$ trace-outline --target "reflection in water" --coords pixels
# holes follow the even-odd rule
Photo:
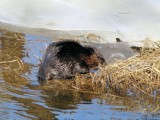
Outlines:
[[[42,119],[42,120],[61,119],[77,119],[81,120],[82,118],[87,120],[92,119],[138,119],[150,119],[159,118],[158,114],[151,115],[145,114],[150,112],[157,113],[159,110],[159,100],[144,96],[139,100],[138,98],[131,98],[129,97],[116,95],[115,93],[110,93],[101,95],[97,95],[89,93],[85,93],[77,91],[64,90],[60,90],[52,88],[53,87],[39,86],[36,77],[39,61],[35,56],[35,55],[41,58],[43,54],[41,50],[45,49],[43,42],[49,44],[51,40],[41,37],[34,37],[29,35],[25,35],[17,33],[7,32],[3,30],[0,30],[0,119],[18,119],[16,120],[29,119],[37,120]]]
[[[85,101],[87,103],[91,103],[91,100],[96,97],[95,95],[91,94],[87,94],[79,93],[75,91],[76,92],[67,91],[63,91],[65,90],[61,91],[45,90],[45,91],[47,95],[48,96],[50,96],[46,99],[45,97],[45,100],[47,103],[49,107],[55,108],[63,110],[72,109],[77,109],[77,106],[75,106],[81,102],[79,101]]]
[[[22,59],[24,56],[24,52],[23,47],[25,42],[24,35],[16,33],[9,32],[3,31],[1,31],[2,35],[0,36],[1,44],[1,53],[0,60],[1,64],[0,65],[2,68],[3,79],[9,84],[10,82],[13,85],[17,86],[20,84],[16,84],[20,82],[24,84],[27,82],[27,80],[21,76],[21,73],[24,73],[29,70],[29,65],[27,64],[23,64]]]

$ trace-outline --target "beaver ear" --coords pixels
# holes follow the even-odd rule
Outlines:
[[[95,51],[94,50],[93,48],[88,48],[88,53],[87,51],[88,55],[93,55]]]

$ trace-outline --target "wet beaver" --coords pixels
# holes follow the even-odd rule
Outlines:
[[[74,77],[76,73],[80,74],[84,74],[89,72],[90,70],[91,69],[96,67],[100,64],[98,63],[102,64],[106,63],[105,60],[102,55],[98,52],[96,48],[91,47],[87,46],[83,46],[79,43],[71,40],[64,40],[66,41],[55,42],[50,44],[47,49],[46,52],[43,57],[42,62],[39,68],[38,75],[38,79],[42,81],[48,80],[51,79],[68,79]]]

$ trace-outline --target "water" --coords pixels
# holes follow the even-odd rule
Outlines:
[[[1,31],[0,48],[0,111],[0,119],[5,120],[50,120],[54,119],[71,120],[71,119],[78,120],[140,120],[138,119],[147,120],[155,120],[160,119],[159,112],[158,113],[159,100],[157,100],[142,96],[142,99],[133,98],[129,98],[124,96],[120,96],[112,94],[106,96],[106,94],[101,95],[97,95],[89,93],[81,93],[77,91],[63,91],[57,90],[51,87],[47,87],[39,86],[36,75],[37,75],[38,67],[40,62],[37,56],[41,58],[45,49],[48,44],[52,42],[52,39],[47,38],[40,36],[35,36],[24,34],[25,35],[16,36],[12,33],[8,33]],[[22,59],[23,65],[21,62]],[[16,39],[19,38],[19,40]]]

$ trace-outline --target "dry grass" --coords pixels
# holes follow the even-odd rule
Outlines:
[[[136,94],[141,92],[148,95],[156,95],[160,89],[160,47],[159,49],[157,45],[156,47],[158,48],[149,48],[148,45],[156,45],[155,42],[149,41],[151,40],[147,40],[144,42],[145,46],[141,51],[139,56],[136,56],[124,61],[118,61],[115,63],[104,67],[102,71],[103,72],[105,72],[104,75],[107,76],[107,82],[110,88],[115,89],[113,90],[118,91],[121,93],[128,94],[128,92]]]
[[[99,66],[99,70],[95,73],[91,73],[86,75],[77,75],[74,80],[68,81],[69,80],[61,81],[50,81],[49,84],[51,84],[51,87],[69,90],[77,90],[81,92],[86,92],[99,94],[106,93],[111,90],[122,95],[136,95],[142,93],[150,96],[154,96],[158,97],[160,89],[160,52],[159,43],[156,43],[147,39],[144,43],[145,47],[141,49],[140,55],[132,57],[127,60],[124,60],[118,61],[112,64],[108,64],[107,66]]]
[[[108,42],[101,37],[93,33],[83,34],[82,32],[82,35],[78,35],[80,33],[76,33],[78,34],[74,36],[66,37],[62,38],[64,37],[59,37],[55,40],[58,41],[62,40],[71,39],[79,42],[86,43],[86,42],[89,43],[104,43]]]

